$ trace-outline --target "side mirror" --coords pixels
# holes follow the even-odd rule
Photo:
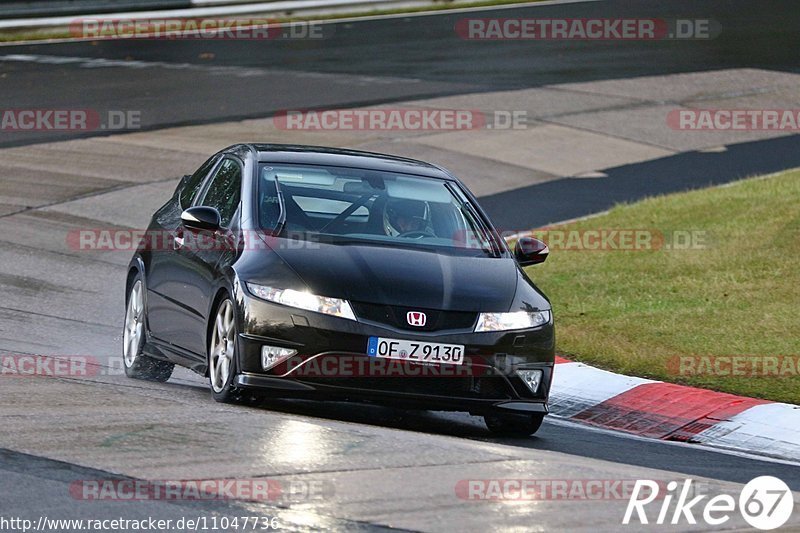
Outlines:
[[[522,237],[517,240],[514,250],[514,254],[520,266],[528,266],[542,263],[548,258],[549,250],[547,244],[540,240],[532,237]]]
[[[207,230],[214,231],[220,228],[221,224],[221,216],[216,208],[205,206],[197,206],[186,209],[181,215],[181,221],[185,227],[194,230]]]

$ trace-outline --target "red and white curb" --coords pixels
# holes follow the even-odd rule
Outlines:
[[[689,442],[800,462],[800,406],[751,398],[617,374],[558,357],[550,397],[551,415],[604,428],[656,439]]]

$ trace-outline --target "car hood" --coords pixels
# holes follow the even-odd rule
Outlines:
[[[331,244],[315,243],[315,250],[302,247],[297,249],[283,248],[274,250],[315,294],[348,299],[356,302],[459,311],[507,311],[513,302],[520,273],[512,258],[467,257],[406,248],[352,244]]]

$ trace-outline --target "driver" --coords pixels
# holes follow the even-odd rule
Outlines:
[[[423,201],[403,199],[392,199],[387,202],[384,214],[384,230],[388,236],[398,236],[410,232],[427,231],[427,222],[425,217],[426,209],[426,205]]]

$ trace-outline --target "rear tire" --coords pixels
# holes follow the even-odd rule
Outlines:
[[[238,349],[237,344],[238,332],[236,324],[235,309],[233,302],[226,296],[220,302],[212,316],[211,331],[208,348],[208,363],[209,383],[214,400],[223,403],[237,403],[242,401],[243,389],[235,386],[237,371]]]
[[[147,356],[142,353],[145,342],[146,324],[146,309],[144,303],[144,285],[141,278],[141,274],[137,274],[130,286],[126,299],[126,313],[123,334],[123,363],[126,375],[131,378],[160,382],[165,382],[171,377],[175,364],[155,359]]]
[[[543,421],[545,415],[540,413],[534,414],[491,413],[484,416],[485,423],[490,432],[496,435],[514,437],[527,437],[536,433],[539,429]]]

